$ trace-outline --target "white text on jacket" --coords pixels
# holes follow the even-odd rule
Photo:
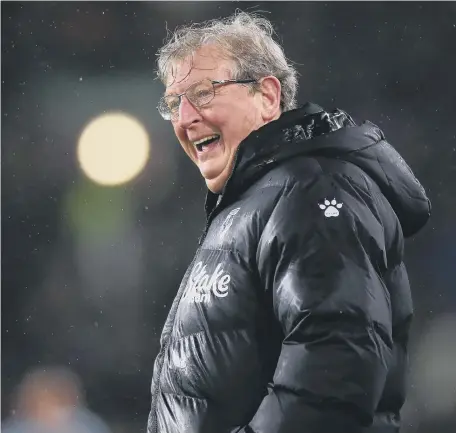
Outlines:
[[[188,285],[185,297],[189,300],[195,302],[209,302],[211,293],[215,296],[221,298],[228,296],[228,285],[231,279],[230,275],[224,271],[220,262],[210,276],[207,272],[206,267],[202,262],[198,262],[194,267],[189,278]]]

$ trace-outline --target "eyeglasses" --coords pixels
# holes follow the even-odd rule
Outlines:
[[[189,86],[185,92],[177,95],[168,95],[161,98],[157,107],[158,111],[165,120],[177,120],[179,116],[179,109],[181,98],[185,95],[191,104],[197,108],[199,108],[209,103],[215,96],[215,85],[220,85],[236,83],[239,84],[244,84],[257,82],[257,80],[250,79],[238,80],[216,80],[204,79]]]

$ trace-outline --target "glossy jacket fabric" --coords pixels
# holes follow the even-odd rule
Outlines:
[[[411,293],[403,261],[405,237],[416,234],[430,216],[430,203],[422,187],[398,153],[387,143],[381,130],[368,121],[359,126],[341,109],[329,113],[314,104],[306,104],[249,135],[240,145],[231,177],[221,195],[208,193],[206,204],[207,225],[196,254],[183,279],[162,332],[160,352],[155,362],[151,388],[152,403],[148,424],[148,433],[390,433],[398,431],[400,409],[404,401],[408,334],[412,312]]]

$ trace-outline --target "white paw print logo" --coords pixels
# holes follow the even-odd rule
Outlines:
[[[324,204],[319,204],[320,208],[325,211],[324,214],[327,217],[335,217],[339,216],[339,211],[338,209],[342,208],[343,204],[341,203],[336,203],[338,202],[334,199],[331,201],[325,199]]]

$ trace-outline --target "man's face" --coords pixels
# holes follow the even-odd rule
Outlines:
[[[262,126],[265,122],[262,115],[262,101],[260,93],[252,93],[248,85],[238,84],[227,85],[215,85],[215,96],[208,104],[198,108],[193,106],[185,96],[181,98],[181,103],[179,109],[179,118],[172,122],[175,133],[182,147],[189,157],[198,167],[206,182],[208,188],[213,192],[221,192],[231,172],[236,150],[241,142],[253,131]],[[166,94],[179,94],[185,92],[189,86],[204,79],[217,80],[232,79],[232,61],[221,55],[220,48],[208,45],[201,48],[191,57],[173,65],[173,76],[168,77],[166,90]],[[220,136],[217,140],[202,148],[194,144],[194,142],[213,135]]]

